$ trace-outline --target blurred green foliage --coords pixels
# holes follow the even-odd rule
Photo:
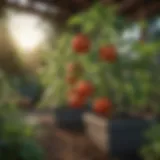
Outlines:
[[[156,125],[154,125],[151,129],[147,131],[146,136],[146,140],[147,138],[148,143],[143,146],[141,150],[141,154],[144,159],[147,160],[159,160],[160,158],[160,133],[159,135],[160,131],[160,125],[158,124]]]
[[[6,142],[1,144],[0,153],[0,159],[11,160],[9,159],[16,160],[44,160],[44,153],[42,149],[37,143],[37,142],[31,139],[23,139],[22,141]]]
[[[1,125],[0,134],[0,139],[2,139],[6,141],[18,141],[27,137],[32,137],[34,136],[33,127],[28,124],[27,123],[24,118],[23,114],[18,110],[17,106],[16,106],[12,104],[4,104],[6,105],[1,105],[0,108],[1,113],[0,114],[0,120]]]
[[[0,70],[0,106],[3,106],[7,104],[8,105],[12,104],[13,105],[17,104],[18,101],[20,97],[19,96],[17,93],[17,92],[13,87],[10,82],[11,78],[10,80],[11,77],[7,77],[9,76],[5,74],[4,71]]]
[[[10,77],[3,72],[1,70],[0,75],[0,159],[11,160],[9,159],[16,160],[40,160],[44,159],[44,154],[42,148],[35,141],[36,129],[27,122],[24,115],[19,109],[18,102],[21,97],[20,96],[17,91],[12,84],[11,81]]]

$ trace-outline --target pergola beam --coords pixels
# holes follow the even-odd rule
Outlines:
[[[39,14],[40,16],[45,17],[49,19],[58,18],[55,20],[62,21],[66,19],[71,15],[80,11],[88,7],[94,3],[94,0],[46,0],[28,0],[28,5],[23,5],[17,2],[10,2],[14,0],[10,0],[4,1],[6,0],[0,0],[0,8],[6,1],[6,6],[7,6],[18,9],[23,11],[28,12],[35,14]],[[112,0],[102,0],[106,6],[108,8],[110,4],[118,4],[118,10],[117,14],[129,17],[135,19],[148,17],[160,12],[160,7],[159,9],[160,4],[160,0]],[[50,9],[49,9],[45,11],[39,10],[33,6],[38,3],[45,4],[47,7],[48,5]],[[59,12],[55,14],[54,9],[55,7],[59,8]]]
[[[131,18],[135,20],[138,19],[143,19],[147,17],[148,18],[153,16],[159,13],[160,13],[160,0],[159,2],[155,2],[154,4],[154,2],[147,4],[144,5],[138,8],[136,12],[134,12],[128,16],[133,17]]]

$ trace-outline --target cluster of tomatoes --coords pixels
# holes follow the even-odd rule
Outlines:
[[[81,80],[80,81],[78,76],[82,73],[84,69],[81,64],[77,63],[78,62],[74,62],[67,65],[67,83],[68,83],[73,86],[69,91],[67,96],[68,98],[68,102],[70,106],[76,108],[80,108],[86,104],[89,99],[94,93],[96,89],[95,88],[95,87],[91,81]],[[91,42],[87,36],[83,34],[79,34],[75,36],[72,41],[72,48],[75,53],[79,55],[83,55],[88,54],[91,48]],[[95,99],[92,106],[93,106],[93,110],[97,113],[103,114],[107,114],[109,113],[112,106],[112,104],[110,100],[106,97],[100,97]],[[99,53],[100,60],[108,62],[113,62],[115,61],[117,57],[117,53],[116,48],[112,45],[106,45],[108,46],[103,46],[99,49]]]

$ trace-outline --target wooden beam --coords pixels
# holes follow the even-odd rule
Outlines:
[[[13,3],[11,4],[12,3],[8,4],[6,8],[8,7],[9,8],[14,9],[18,11],[25,12],[31,14],[36,15],[49,21],[49,22],[55,24],[53,25],[57,25],[54,27],[59,27],[65,24],[66,21],[70,15],[71,14],[66,11],[65,13],[65,11],[56,13],[56,14],[44,12],[39,10],[37,10],[32,6],[28,5],[30,6],[26,6],[20,5],[17,3]]]
[[[49,13],[43,12],[34,8],[35,7],[21,5],[17,3],[10,3],[6,5],[6,7],[14,9],[17,9],[19,11],[26,12],[32,14],[39,15],[43,17],[48,17],[49,19],[54,17],[53,16],[53,15]]]
[[[146,9],[146,14],[148,17],[152,16],[156,14],[159,14],[160,12],[160,1],[158,2],[151,4],[153,5],[148,6],[147,11]]]
[[[30,1],[30,5],[28,6],[24,6],[17,3],[17,4],[8,3],[8,6],[15,8],[22,11],[28,12],[39,15],[39,16],[44,17],[48,19],[56,19],[56,21],[61,21],[62,23],[70,16],[74,13],[75,13],[90,6],[93,2],[95,0],[83,0],[75,2],[71,1],[73,0],[66,1],[68,0],[28,0]],[[101,0],[107,4],[108,6],[111,2],[112,4],[114,3],[119,4],[118,14],[122,15],[127,16],[136,20],[137,19],[141,19],[146,17],[151,16],[157,13],[160,13],[160,0],[156,0],[148,1],[147,3],[143,3],[146,1],[142,0]],[[37,2],[42,2],[45,4],[49,4],[50,8],[57,6],[61,9],[60,10],[58,14],[49,13],[41,11],[38,10],[34,8],[34,4]],[[0,0],[0,5],[2,2],[2,0]],[[3,0],[4,3],[5,0]]]
[[[143,2],[143,0],[123,0],[119,6],[119,10],[118,8],[119,12],[119,13],[123,14],[124,12],[124,14],[128,12],[135,11],[136,9],[137,8],[142,5],[144,5]]]
[[[2,12],[3,8],[5,5],[6,1],[4,0],[0,0],[0,14]]]
[[[87,8],[92,5],[95,0],[46,0],[45,3],[49,5],[53,5],[58,7],[62,10],[60,11],[66,10],[70,11],[72,13],[76,13],[86,8]],[[44,2],[44,0],[33,0],[31,1],[38,2]]]
[[[151,4],[147,4],[143,6],[142,6],[136,10],[137,11],[129,15],[128,16],[135,20],[139,20],[143,19],[148,18],[151,16],[155,16],[153,15],[160,13],[160,2],[155,2],[157,3],[153,2]]]

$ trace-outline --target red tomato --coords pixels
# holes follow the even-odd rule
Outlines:
[[[74,93],[75,94],[71,94],[68,99],[69,106],[75,108],[79,108],[83,107],[86,101],[86,99],[84,97],[80,96],[79,95]]]
[[[100,57],[103,61],[114,62],[117,58],[117,52],[116,48],[112,45],[107,46],[101,47],[99,53],[100,53]]]
[[[112,105],[111,101],[107,98],[102,98],[104,97],[100,98],[99,98],[95,100],[93,104],[93,108],[96,113],[105,114],[109,112],[110,112],[111,107]]]
[[[79,35],[76,35],[72,41],[72,45],[73,51],[75,51],[77,53],[82,54],[86,54],[89,50],[91,45],[90,41],[87,36],[82,34],[77,34]]]
[[[94,89],[93,84],[89,81],[79,81],[79,82],[76,87],[76,90],[78,94],[85,97],[90,96],[91,96],[92,92],[93,94]]]

